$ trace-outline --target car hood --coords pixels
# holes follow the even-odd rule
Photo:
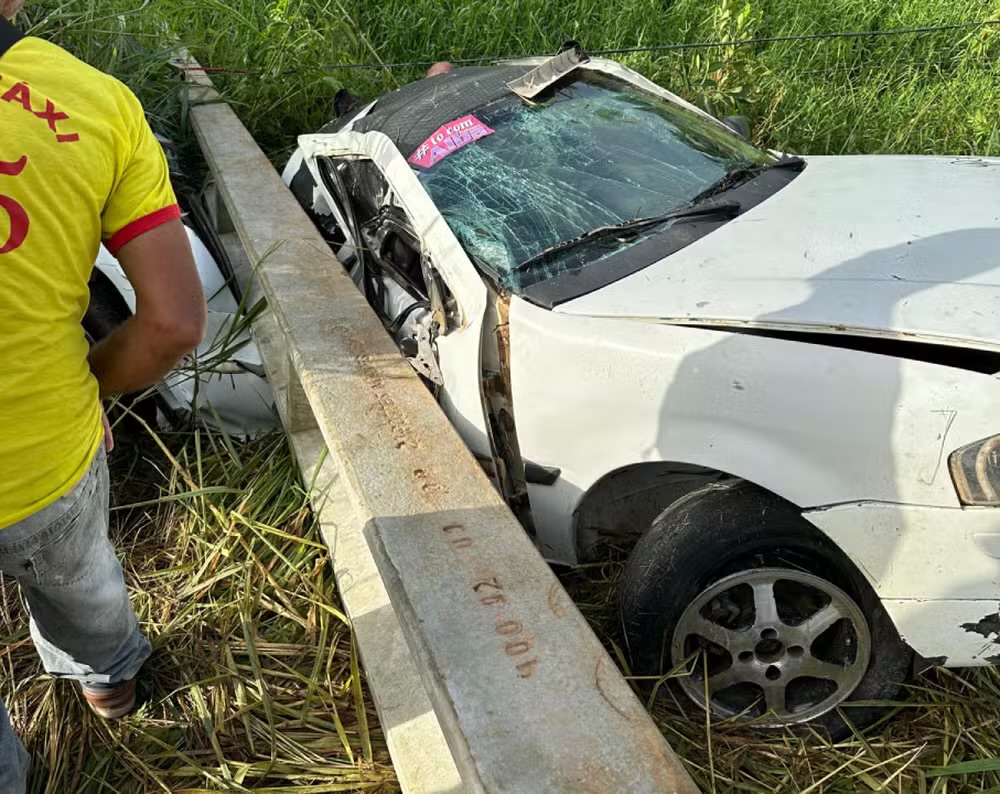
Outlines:
[[[908,338],[972,348],[1000,351],[1000,159],[943,157],[843,156],[809,158],[804,172],[775,195],[690,246],[620,281],[557,307],[558,312],[592,316],[625,317],[712,327],[754,328]]]

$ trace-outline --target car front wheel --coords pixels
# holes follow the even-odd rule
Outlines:
[[[679,670],[687,672],[677,679],[680,689],[694,702],[718,718],[770,727],[808,725],[838,736],[870,724],[884,714],[885,708],[849,705],[852,701],[893,699],[909,673],[913,654],[900,638],[874,591],[842,551],[791,505],[743,481],[732,480],[700,489],[667,508],[637,545],[628,562],[619,598],[626,644],[636,675],[656,676]]]

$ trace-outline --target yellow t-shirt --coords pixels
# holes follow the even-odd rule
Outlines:
[[[165,156],[147,123],[140,103],[124,85],[88,66],[52,44],[25,37],[0,58],[0,528],[16,523],[64,495],[86,472],[102,439],[97,383],[87,364],[88,345],[81,325],[89,300],[88,282],[102,238],[113,253],[140,234],[181,215],[171,188]]]

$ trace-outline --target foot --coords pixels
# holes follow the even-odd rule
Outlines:
[[[134,679],[128,681],[112,684],[82,684],[81,688],[85,699],[93,712],[105,719],[119,719],[128,715],[136,708],[136,684]]]

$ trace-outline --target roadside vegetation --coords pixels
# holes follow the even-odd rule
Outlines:
[[[112,456],[112,536],[120,550],[137,613],[155,649],[139,679],[140,697],[146,701],[135,715],[115,724],[93,717],[73,684],[45,677],[30,643],[26,615],[14,584],[5,581],[0,590],[0,685],[13,721],[33,757],[32,791],[50,794],[191,794],[208,791],[254,791],[308,794],[342,791],[394,791],[395,779],[358,664],[348,620],[340,610],[332,570],[283,435],[276,433],[242,445],[208,431],[154,435],[133,423],[131,437],[119,428],[120,442]]]
[[[52,775],[45,791],[118,792],[239,790],[323,792],[395,785],[372,708],[364,699],[346,620],[339,612],[332,576],[287,450],[277,436],[243,445],[203,432],[126,445],[117,454],[116,522],[142,615],[158,643],[151,669],[153,698],[139,717],[113,729],[90,718],[68,686],[38,677],[17,598],[8,588],[0,615],[4,672],[0,684],[41,769]],[[341,86],[366,100],[421,76],[424,66],[344,68],[345,64],[393,64],[552,52],[570,38],[593,50],[656,44],[801,36],[833,31],[875,31],[1000,19],[999,0],[628,0],[619,4],[582,0],[466,0],[445,4],[428,0],[36,0],[24,18],[30,31],[53,39],[130,84],[143,98],[157,128],[183,143],[188,136],[176,71],[167,65],[180,40],[201,61],[276,164],[283,163],[298,133],[313,131],[332,117],[332,97]],[[868,153],[1000,155],[1000,26],[896,36],[787,41],[622,55],[621,61],[718,115],[738,113],[750,117],[755,140],[771,149],[814,154]],[[663,686],[651,712],[705,791],[1000,793],[1000,674],[991,670],[932,672],[917,681],[882,728],[833,745],[817,735],[749,731],[711,724]],[[621,564],[616,561],[571,573],[566,580],[588,617],[616,654],[612,599]]]
[[[28,17],[41,33],[56,37],[97,65],[126,79],[160,118],[174,127],[181,119],[176,92],[164,90],[162,65],[170,56],[172,31],[204,65],[220,69],[212,75],[264,148],[280,162],[300,133],[313,131],[332,117],[332,96],[342,86],[363,98],[373,98],[422,75],[423,67],[346,69],[329,67],[355,63],[397,63],[550,53],[570,38],[593,50],[663,44],[808,35],[833,31],[875,31],[1000,19],[998,0],[632,0],[613,4],[588,0],[470,0],[442,3],[432,0],[130,0],[36,0]],[[790,41],[618,56],[623,62],[716,114],[743,113],[751,119],[755,138],[770,147],[803,153],[955,153],[1000,154],[1000,72],[1000,26],[979,29],[869,38]]]

